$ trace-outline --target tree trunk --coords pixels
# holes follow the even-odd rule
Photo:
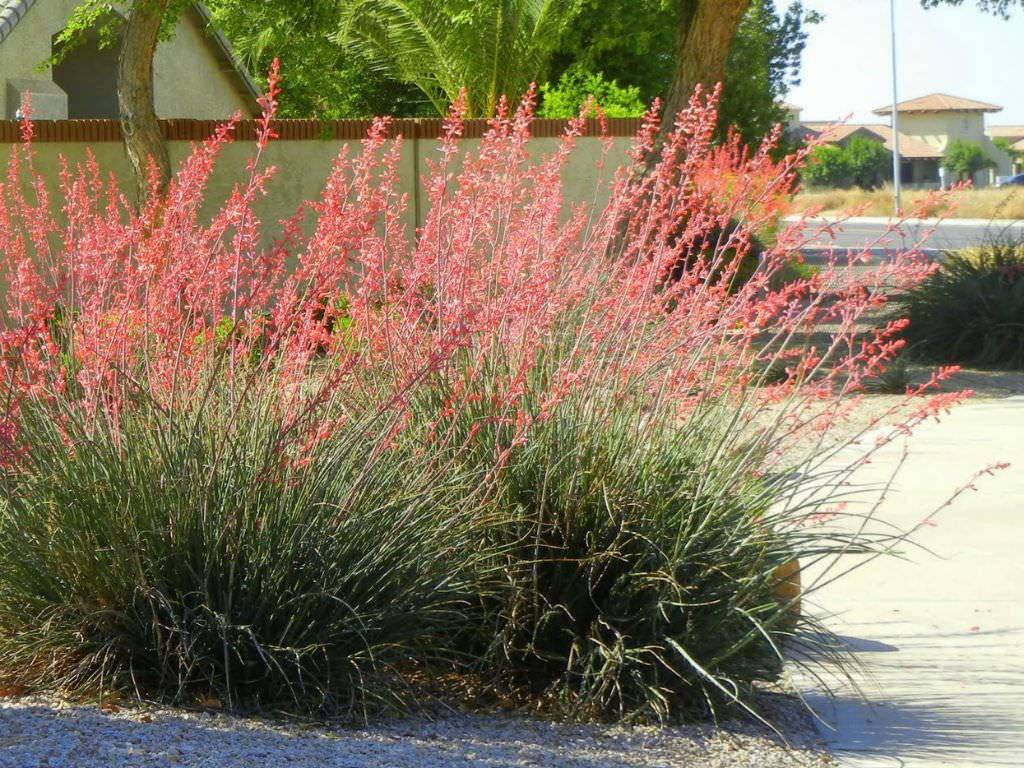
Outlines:
[[[171,177],[169,154],[154,110],[153,63],[162,21],[170,0],[135,0],[128,13],[118,65],[118,97],[124,142],[138,192],[138,202],[144,201],[149,191],[148,175],[150,163],[154,164],[157,171],[161,192],[165,189]]]
[[[742,18],[750,6],[751,0],[683,0],[676,40],[675,68],[665,107],[663,131],[670,130],[675,117],[687,104],[698,83],[710,88],[724,80],[729,53]]]

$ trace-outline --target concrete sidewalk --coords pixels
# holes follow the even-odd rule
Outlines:
[[[939,766],[1024,766],[1024,397],[968,403],[936,423],[923,424],[910,440],[911,454],[878,518],[908,529],[918,523],[979,469],[999,461],[1011,461],[1011,467],[977,482],[978,491],[967,493],[919,533],[915,540],[934,554],[906,547],[907,560],[885,557],[821,590],[813,599],[821,611],[834,615],[827,623],[846,640],[865,669],[857,676],[867,702],[848,686],[841,687],[835,700],[808,687],[811,702],[829,725],[821,730],[843,766],[904,766],[912,768]],[[897,463],[903,445],[890,445],[856,476],[859,482],[882,481]]]

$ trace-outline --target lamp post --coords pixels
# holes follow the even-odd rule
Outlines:
[[[892,117],[891,121],[892,137],[893,173],[895,216],[900,217],[902,208],[901,203],[901,161],[899,136],[897,69],[897,44],[896,23],[895,0],[890,0],[891,55],[892,71]]]

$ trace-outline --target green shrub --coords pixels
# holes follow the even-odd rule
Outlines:
[[[895,315],[908,318],[910,322],[904,334],[912,354],[928,362],[1017,369],[1024,368],[1024,249],[1019,245],[992,245],[969,252],[948,254],[940,269],[915,288],[898,297],[894,305]]]
[[[742,227],[738,221],[731,221],[724,226],[716,225],[690,239],[684,256],[669,273],[669,281],[680,280],[687,273],[693,271],[700,260],[708,271],[707,282],[712,285],[727,277],[730,292],[738,292],[751,278],[758,268],[766,247],[760,237],[751,233],[747,245],[738,245]],[[687,218],[680,218],[679,229],[681,234],[686,230]],[[773,237],[774,233],[768,232],[768,237]],[[740,258],[739,264],[734,263]]]
[[[773,290],[777,290],[788,284],[799,281],[809,280],[821,272],[820,268],[814,265],[809,264],[796,258],[791,258],[786,261],[772,277],[770,283]]]
[[[309,229],[292,220],[269,251],[255,246],[264,233],[251,207],[267,180],[254,159],[247,181],[210,229],[197,219],[213,156],[228,138],[227,129],[194,151],[167,198],[138,212],[105,188],[95,167],[61,175],[67,226],[9,185],[0,185],[1,282],[13,291],[0,339],[5,404],[0,422],[0,683],[88,693],[109,691],[184,704],[215,697],[234,710],[260,706],[334,713],[402,700],[406,679],[435,691],[456,672],[473,669],[476,681],[531,690],[577,714],[644,719],[749,702],[755,683],[779,675],[781,643],[821,643],[788,609],[800,596],[778,594],[779,566],[890,548],[895,536],[866,534],[861,514],[852,534],[820,527],[848,486],[821,450],[804,460],[836,422],[848,381],[887,362],[888,331],[859,346],[856,322],[877,305],[876,278],[853,275],[842,291],[769,291],[773,257],[749,274],[793,184],[792,163],[713,142],[713,97],[680,120],[656,168],[623,171],[611,202],[593,218],[582,205],[566,219],[561,150],[538,166],[529,161],[528,102],[513,120],[498,119],[473,151],[461,153],[450,122],[423,227],[403,237],[405,198],[396,191],[399,151],[376,121],[357,156],[339,156]],[[896,254],[889,276],[906,286],[928,271],[915,258]],[[841,315],[826,367],[807,335]],[[794,369],[778,387],[756,386],[777,359]],[[11,178],[32,158],[26,145],[12,159]],[[273,111],[268,108],[258,147],[267,145]]]
[[[637,87],[621,86],[614,80],[606,80],[601,72],[596,73],[574,66],[568,69],[555,84],[547,83],[541,86],[542,103],[539,116],[549,118],[575,118],[586,101],[592,97],[607,117],[635,117],[643,115],[646,109]]]
[[[281,434],[272,416],[256,407],[230,415],[211,401],[200,414],[165,416],[160,409],[140,406],[114,429],[103,423],[86,425],[80,414],[59,414],[33,407],[23,414],[23,436],[31,447],[20,472],[7,474],[0,516],[0,676],[5,682],[50,690],[115,690],[184,705],[214,697],[235,708],[286,706],[312,712],[344,712],[396,701],[402,690],[394,667],[446,659],[450,640],[461,630],[467,588],[459,582],[462,567],[475,559],[470,530],[444,496],[453,490],[450,475],[435,475],[390,451],[376,456],[366,423],[338,435],[304,466],[289,468],[278,450]]]
[[[891,160],[891,155],[880,142],[860,136],[852,136],[844,145],[822,145],[815,149],[808,164],[802,171],[802,177],[807,184],[820,187],[842,188],[857,187],[865,189],[873,189],[882,183]]]
[[[537,421],[501,472],[493,472],[493,446],[508,442],[514,426],[489,417],[486,399],[469,398],[458,428],[487,425],[448,456],[439,446],[429,456],[394,446],[382,453],[366,436],[375,426],[356,424],[335,435],[301,467],[281,466],[279,426],[255,404],[241,412],[216,400],[188,419],[139,402],[116,429],[36,406],[23,413],[23,434],[30,451],[4,478],[5,500],[0,508],[0,682],[47,690],[111,691],[184,705],[214,698],[237,710],[281,706],[313,713],[341,713],[403,703],[403,670],[429,675],[467,664],[498,687],[527,688],[574,716],[659,720],[745,697],[753,682],[774,679],[782,669],[778,646],[792,634],[784,603],[775,594],[774,570],[797,554],[792,540],[769,509],[782,490],[755,476],[756,452],[720,449],[733,441],[709,419],[678,425],[667,412],[608,403],[594,392]],[[417,410],[424,424],[435,415],[429,401]],[[419,429],[409,428],[410,444],[422,444]]]
[[[953,140],[947,145],[942,162],[942,166],[956,174],[959,181],[971,180],[975,174],[982,170],[993,167],[995,163],[985,152],[981,145],[975,142],[963,140]]]
[[[775,680],[782,668],[779,647],[792,633],[790,606],[776,594],[776,568],[794,559],[795,542],[770,508],[784,490],[778,485],[755,477],[756,451],[726,435],[711,415],[680,425],[668,408],[647,409],[605,402],[597,392],[561,406],[548,420],[536,422],[524,444],[495,478],[494,501],[502,524],[493,528],[488,549],[498,554],[506,587],[482,596],[481,632],[467,654],[478,658],[482,676],[509,690],[526,691],[571,717],[647,720],[707,712],[723,702],[745,702],[754,681]],[[510,426],[482,429],[474,443],[475,461],[484,467],[494,444],[507,440]],[[481,423],[485,405],[465,424]]]
[[[697,709],[757,680],[773,680],[782,668],[776,644],[781,641],[783,605],[773,596],[774,569],[793,558],[784,536],[774,532],[765,516],[771,493],[728,461],[712,469],[695,449],[712,435],[685,438],[671,430],[637,446],[632,420],[619,413],[608,430],[577,416],[556,420],[508,472],[502,491],[518,512],[522,546],[509,571],[515,587],[503,609],[495,652],[514,677],[530,682],[587,714],[644,719]]]

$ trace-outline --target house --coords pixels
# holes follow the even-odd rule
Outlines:
[[[986,186],[993,183],[997,177],[1010,175],[1013,170],[1011,157],[995,145],[985,128],[985,115],[1000,111],[1000,106],[965,98],[936,93],[902,102],[896,105],[898,113],[898,139],[901,158],[901,182],[908,186],[927,188],[941,186],[946,178],[940,165],[946,149],[953,140],[969,141],[980,145],[995,165],[990,169],[979,172],[973,181],[976,186]],[[890,118],[889,122],[862,124],[839,124],[821,121],[800,121],[795,130],[805,138],[820,138],[829,143],[843,144],[856,134],[880,142],[892,152],[894,145],[894,135],[891,123],[892,105],[873,110],[876,115]]]
[[[999,125],[987,127],[986,132],[992,141],[1004,140],[1010,145],[1010,149],[1014,153],[1012,173],[1017,174],[1024,173],[1024,125]]]
[[[101,46],[97,33],[90,34],[55,65],[50,65],[56,39],[79,0],[0,0],[0,118],[16,118],[24,96],[31,93],[33,114],[38,119],[118,118],[119,113],[116,89],[118,51],[116,46]],[[158,117],[210,119],[226,118],[238,111],[249,117],[257,112],[257,86],[237,59],[226,39],[211,27],[208,9],[196,2],[183,13],[173,38],[158,45],[154,63],[154,96]]]
[[[786,116],[786,122],[787,128],[791,129],[795,126],[799,124],[802,108],[789,102],[781,101],[776,103]]]

